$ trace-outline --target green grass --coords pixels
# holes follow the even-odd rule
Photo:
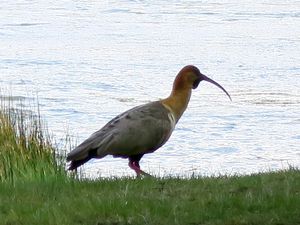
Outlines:
[[[0,190],[1,201],[0,206],[0,218],[4,218],[0,224],[47,224],[51,225],[76,224],[88,224],[92,225],[109,224],[220,224],[275,224],[300,224],[300,171],[291,169],[286,171],[239,177],[200,178],[184,179],[169,178],[161,179],[149,178],[141,179],[125,178],[88,181],[50,179],[46,181],[28,182],[18,182],[13,186],[6,184],[2,184]]]
[[[63,158],[55,146],[41,120],[38,109],[34,112],[8,106],[2,104],[0,111],[0,225],[57,225],[68,225],[85,224],[89,225],[120,224],[153,224],[157,225],[178,224],[190,225],[203,224],[237,225],[241,224],[274,225],[289,225],[300,224],[300,169],[291,168],[287,170],[246,176],[196,177],[187,179],[179,178],[151,178],[137,179],[125,177],[94,180],[80,180],[66,174]]]
[[[50,177],[60,175],[66,175],[64,168],[62,157],[58,153],[57,149],[55,148],[47,131],[41,119],[38,108],[37,107],[36,112],[30,110],[26,110],[21,106],[25,103],[22,101],[16,103],[11,100],[5,102],[2,98],[0,112],[0,182],[14,182],[19,179],[26,180],[35,180],[40,179],[44,180]],[[21,105],[18,107],[13,107],[16,105]]]

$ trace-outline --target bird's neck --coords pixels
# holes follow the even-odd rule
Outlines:
[[[189,88],[183,88],[185,89],[176,90],[178,89],[173,89],[170,95],[170,96],[165,99],[161,100],[161,102],[167,109],[171,111],[171,112],[175,118],[176,122],[176,124],[186,109],[188,105],[191,95],[191,89]]]

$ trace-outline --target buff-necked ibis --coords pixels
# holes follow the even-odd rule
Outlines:
[[[148,153],[152,153],[166,143],[173,131],[176,124],[186,109],[192,93],[192,89],[196,89],[201,81],[207,81],[217,86],[223,90],[231,100],[230,96],[224,88],[216,82],[201,73],[198,68],[192,65],[187,65],[177,75],[173,84],[173,88],[170,96],[164,99],[135,107],[117,116],[107,123],[104,127],[92,134],[89,138],[84,141],[67,155],[67,161],[71,161],[69,170],[73,170],[82,165],[93,158],[102,158],[108,155],[129,159],[129,167],[135,171],[138,176],[142,174],[147,175],[140,168],[139,162],[143,155]]]

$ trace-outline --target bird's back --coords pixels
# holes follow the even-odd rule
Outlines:
[[[82,160],[83,163],[91,158],[101,158],[107,155],[112,155],[116,157],[122,157],[126,158],[134,155],[145,154],[154,151],[163,145],[169,138],[175,126],[175,122],[170,111],[163,106],[159,101],[156,101],[133,108],[119,115],[106,124],[105,126],[93,134],[76,148],[68,154],[67,161],[77,161]]]

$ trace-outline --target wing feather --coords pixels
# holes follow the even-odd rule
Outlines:
[[[80,160],[93,157],[101,158],[107,155],[113,155],[119,157],[128,157],[132,155],[149,153],[154,151],[163,145],[169,138],[174,128],[170,122],[169,111],[159,102],[154,102],[136,107],[121,114],[110,121],[101,129],[93,134],[67,155],[67,161]]]

